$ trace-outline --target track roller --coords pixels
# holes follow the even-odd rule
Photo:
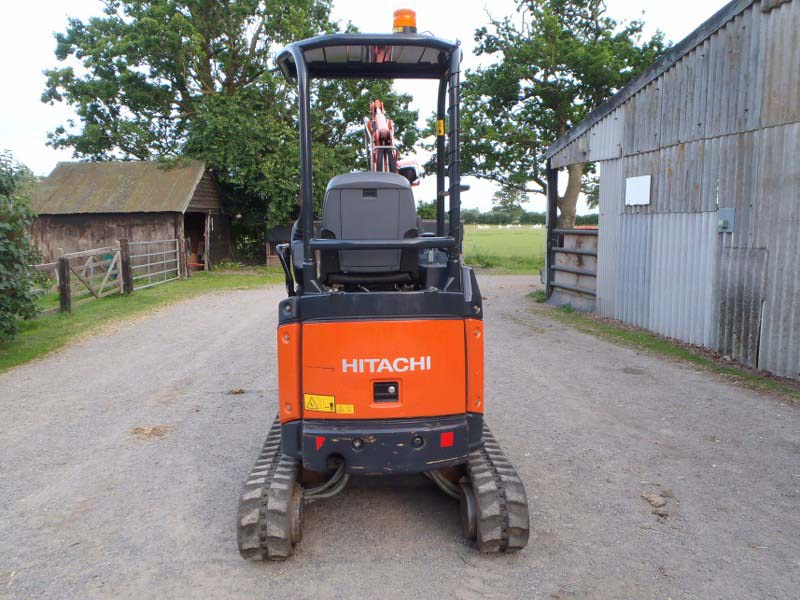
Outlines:
[[[484,424],[483,434],[484,446],[470,452],[467,464],[467,476],[462,478],[458,483],[461,521],[465,536],[476,544],[482,553],[514,552],[526,547],[529,537],[529,517],[527,500],[524,485],[512,465],[506,458],[487,426]]]
[[[477,525],[476,502],[472,488],[468,481],[462,481],[460,484],[460,494],[459,499],[462,528],[467,539],[474,542],[477,535]]]

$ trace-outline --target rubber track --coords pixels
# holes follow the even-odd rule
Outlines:
[[[467,465],[467,470],[476,500],[477,526],[477,544],[480,551],[486,553],[511,552],[520,550],[526,546],[529,538],[529,517],[527,500],[524,486],[516,471],[505,456],[488,427],[484,421],[483,434],[484,446],[470,453]]]
[[[293,554],[292,531],[290,511],[292,497],[295,492],[297,471],[297,461],[281,453],[280,423],[277,417],[272,425],[260,454],[244,486],[240,499],[237,516],[237,540],[240,553],[243,558],[251,560],[281,560],[287,558]]]

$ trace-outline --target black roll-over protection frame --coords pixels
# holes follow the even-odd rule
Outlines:
[[[303,284],[297,292],[301,295],[322,293],[323,288],[319,281],[315,254],[317,250],[363,250],[421,248],[439,248],[448,252],[448,280],[457,286],[462,280],[460,258],[462,242],[460,203],[460,70],[461,51],[459,44],[426,35],[401,33],[397,34],[333,34],[319,36],[290,44],[277,57],[278,66],[288,80],[296,83],[299,107],[301,178],[301,202],[300,221],[303,232]],[[403,79],[438,79],[436,150],[437,186],[436,210],[437,218],[436,236],[416,239],[386,240],[334,240],[314,238],[314,222],[309,81],[314,78]],[[444,197],[449,197],[449,233],[445,235]],[[445,156],[444,120],[449,115],[447,134],[447,162]],[[448,188],[445,192],[445,162],[448,166]]]

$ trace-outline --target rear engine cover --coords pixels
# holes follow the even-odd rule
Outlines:
[[[302,325],[302,372],[303,418],[310,419],[390,419],[462,414],[466,412],[466,381],[464,319],[428,319],[424,320],[348,321],[321,323],[306,323]]]

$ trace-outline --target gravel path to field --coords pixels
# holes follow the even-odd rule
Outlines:
[[[516,556],[482,557],[461,538],[456,505],[424,481],[393,488],[383,481],[354,486],[335,499],[307,507],[303,541],[294,559],[276,565],[241,561],[235,546],[234,516],[239,488],[258,452],[276,408],[274,326],[280,287],[233,292],[194,299],[97,335],[45,359],[0,375],[0,597],[21,598],[538,598],[798,598],[800,588],[800,409],[774,397],[741,389],[715,376],[601,341],[553,321],[527,297],[530,278],[482,276],[487,326],[487,416],[495,434],[527,485],[533,530],[530,546]]]

